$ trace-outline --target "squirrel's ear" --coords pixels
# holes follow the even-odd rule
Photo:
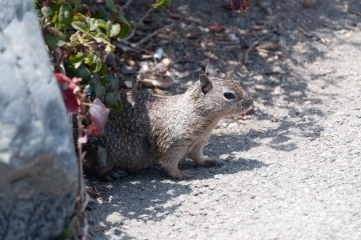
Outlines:
[[[201,87],[203,93],[206,94],[213,88],[213,85],[211,81],[207,76],[202,74],[199,79],[200,79],[200,83]]]
[[[208,76],[213,76],[211,77],[215,76],[218,70],[217,68],[216,70],[213,66],[208,64],[206,67],[205,75]]]

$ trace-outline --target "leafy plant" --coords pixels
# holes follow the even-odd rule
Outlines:
[[[91,99],[100,98],[104,102],[107,107],[113,108],[112,112],[121,110],[121,104],[119,96],[116,92],[118,89],[117,78],[107,76],[107,66],[104,62],[106,55],[111,53],[115,50],[115,46],[111,43],[111,39],[119,38],[123,38],[129,35],[131,28],[120,7],[115,5],[113,0],[107,0],[105,7],[101,8],[96,6],[91,7],[81,4],[80,0],[73,0],[69,1],[59,0],[45,0],[34,2],[41,24],[46,45],[50,53],[55,58],[54,69],[57,73],[63,65],[64,67],[63,72],[70,78],[76,77],[82,79],[81,84],[84,86],[90,83],[90,90]],[[111,88],[105,87],[109,82],[114,83]]]

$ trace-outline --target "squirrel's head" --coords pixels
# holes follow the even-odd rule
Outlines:
[[[199,85],[193,90],[197,91],[193,92],[195,94],[200,107],[207,112],[213,114],[213,113],[220,117],[230,116],[232,115],[239,114],[245,111],[252,105],[253,101],[243,89],[239,83],[229,80],[225,80],[219,79],[215,77],[207,76],[202,74],[199,78]]]

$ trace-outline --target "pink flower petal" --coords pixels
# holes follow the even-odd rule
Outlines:
[[[78,138],[78,144],[84,144],[88,141],[88,137],[86,133],[85,133],[83,137]]]
[[[82,78],[73,77],[72,82],[74,82],[76,84],[81,82],[82,80]]]
[[[100,99],[96,98],[91,105],[89,109],[89,113],[91,114],[91,118],[92,122],[91,127],[92,134],[96,135],[100,135],[104,134],[104,129],[105,125],[108,120],[109,113],[109,109],[105,107],[105,106]]]

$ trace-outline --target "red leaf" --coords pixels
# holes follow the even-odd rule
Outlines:
[[[74,77],[72,80],[68,77],[64,75],[59,73],[55,73],[55,76],[58,82],[61,84],[67,83],[68,84],[68,88],[70,88],[70,89],[74,90],[77,85],[76,85],[77,83],[81,82],[81,80],[83,79]]]
[[[78,103],[76,95],[74,94],[72,89],[68,88],[64,90],[63,89],[62,94],[63,100],[67,111],[73,113],[77,113],[78,109]]]
[[[241,9],[247,11],[250,5],[250,0],[241,0]]]
[[[55,73],[55,76],[57,80],[60,84],[69,83],[71,83],[71,79],[64,75],[59,73]]]
[[[241,8],[241,0],[232,0],[231,3],[231,7],[233,10],[237,10]]]
[[[216,33],[221,32],[224,28],[224,26],[220,25],[212,25],[214,26],[209,26],[209,29],[214,32]]]
[[[236,10],[241,13],[246,14],[250,5],[250,0],[231,0],[231,9]]]
[[[92,122],[91,127],[92,134],[96,135],[100,135],[104,134],[104,128],[106,123],[108,119],[109,111],[101,101],[101,100],[97,98],[94,101],[89,109],[89,113],[91,114],[91,118]]]

